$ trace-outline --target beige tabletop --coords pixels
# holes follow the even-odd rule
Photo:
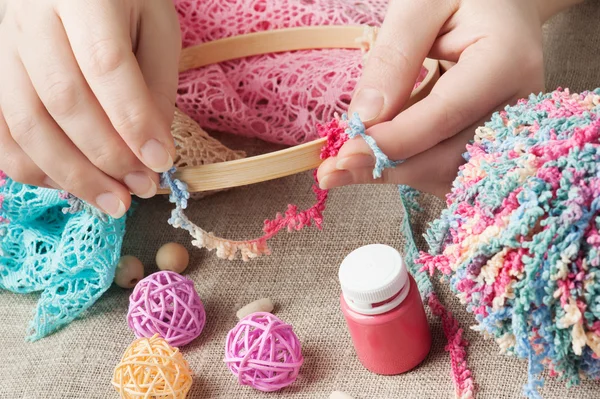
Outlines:
[[[445,341],[438,321],[430,316],[434,342],[430,355],[419,368],[402,376],[382,377],[369,373],[357,361],[338,305],[339,289],[337,278],[338,264],[348,252],[364,244],[381,243],[402,248],[400,229],[402,218],[398,194],[394,187],[363,187],[345,188],[333,191],[326,214],[325,229],[321,232],[311,229],[297,233],[283,234],[272,242],[273,255],[249,263],[222,261],[202,250],[191,250],[191,265],[186,274],[193,279],[207,309],[207,324],[200,338],[182,350],[195,374],[190,398],[327,398],[333,389],[345,391],[357,398],[454,398],[448,356],[443,347]],[[25,329],[38,297],[0,292],[0,398],[66,398],[99,399],[119,397],[110,385],[113,368],[134,337],[125,320],[129,291],[113,287],[83,317],[55,334],[35,343],[24,343]],[[260,297],[271,297],[276,304],[275,314],[293,325],[302,342],[305,362],[296,384],[278,393],[264,394],[238,384],[222,361],[225,335],[236,323],[235,310]],[[259,234],[263,220],[293,200],[308,206],[312,200],[310,173],[221,193],[190,204],[190,217],[206,228],[228,237],[247,238]],[[576,91],[600,87],[600,0],[591,1],[555,18],[545,27],[547,83],[548,91],[562,85]],[[499,354],[498,345],[467,329],[474,321],[442,284],[436,284],[442,299],[458,317],[470,343],[468,359],[479,388],[478,399],[518,398],[526,378],[526,362]],[[189,242],[186,233],[173,230],[166,222],[171,206],[163,197],[143,203],[129,222],[123,253],[138,256],[148,266],[147,273],[155,271],[153,258],[159,246],[168,241]],[[545,399],[600,398],[600,382],[587,382],[568,391],[562,382],[549,379],[542,391]],[[424,200],[426,207],[416,228],[418,234],[423,232],[427,223],[438,214],[443,204],[431,198]]]

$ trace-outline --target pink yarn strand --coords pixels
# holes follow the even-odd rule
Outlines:
[[[475,386],[471,371],[468,367],[466,359],[468,342],[463,337],[463,330],[450,311],[449,312],[440,301],[436,294],[432,292],[428,296],[428,305],[433,313],[435,315],[441,319],[443,329],[447,342],[445,349],[450,355],[452,377],[455,388],[455,397],[458,399],[470,399],[474,398]]]

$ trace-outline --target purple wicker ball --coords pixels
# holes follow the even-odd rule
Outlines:
[[[249,385],[261,391],[269,392],[281,389],[293,383],[296,379],[303,361],[300,342],[291,325],[285,323],[270,313],[258,312],[244,317],[228,334],[225,346],[225,361],[233,374],[237,377],[240,384]]]
[[[200,298],[195,290],[193,281],[179,274],[169,271],[160,271],[146,277],[138,283],[130,297],[130,303],[127,317],[129,326],[134,332],[137,338],[148,337],[158,334],[171,345],[177,347],[185,345],[199,336],[203,329],[206,319],[205,310]]]

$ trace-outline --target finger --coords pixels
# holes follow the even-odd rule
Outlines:
[[[2,51],[3,57],[0,61],[0,70],[4,71],[0,76],[0,87],[2,87],[0,102],[7,125],[14,140],[33,162],[63,189],[96,206],[115,218],[123,216],[131,201],[128,190],[93,166],[89,161],[73,144],[49,115],[38,97],[20,61],[15,54],[8,54]]]
[[[459,167],[464,161],[461,156],[468,141],[472,139],[476,125],[464,130],[464,131],[428,150],[409,159],[398,167],[384,170],[380,179],[374,179],[372,173],[373,165],[362,166],[357,162],[354,168],[347,170],[340,170],[336,168],[336,160],[332,159],[326,160],[319,171],[321,188],[326,189],[355,184],[401,184],[408,185],[420,191],[435,195],[443,199],[450,190],[452,182],[455,178]]]
[[[78,64],[88,84],[116,130],[138,158],[147,166],[157,172],[164,172],[172,167],[175,154],[174,141],[170,132],[170,124],[154,101],[132,50],[132,44],[129,30],[131,13],[126,2],[108,1],[64,1],[59,3],[58,14],[62,21]]]
[[[443,75],[426,98],[415,104],[392,120],[372,127],[367,132],[374,138],[384,153],[393,160],[406,159],[425,150],[450,137],[477,121],[482,115],[486,115],[497,106],[505,103],[520,90],[519,83],[527,80],[520,76],[515,76],[515,70],[507,54],[500,52],[493,43],[479,42],[465,51],[460,62]],[[341,159],[358,153],[372,154],[366,143],[359,140],[353,140],[344,145],[337,156]],[[530,87],[537,87],[537,83],[530,82]]]
[[[20,183],[34,186],[59,189],[58,185],[45,175],[29,157],[25,153],[12,138],[0,109],[0,169],[5,173],[13,180]]]
[[[398,114],[408,99],[421,69],[424,60],[445,21],[453,12],[455,1],[437,0],[430,1],[397,0],[391,1],[382,26],[378,34],[375,44],[369,53],[368,60],[350,105],[350,114],[357,112],[368,126],[391,119]]]
[[[136,55],[142,73],[154,100],[165,118],[171,123],[174,115],[175,102],[179,75],[178,66],[181,49],[181,37],[178,17],[174,7],[172,1],[151,2],[152,7],[148,6],[148,2],[144,2],[144,8],[142,12],[142,19]]]
[[[428,150],[410,158],[396,168],[384,170],[380,179],[373,179],[372,171],[374,166],[374,158],[370,155],[360,154],[344,159],[343,165],[335,156],[325,160],[319,168],[318,173],[321,188],[328,189],[353,184],[405,184],[420,190],[437,196],[443,199],[450,190],[452,182],[455,178],[459,166],[464,163],[462,155],[468,142],[473,139],[476,128],[483,125],[491,117],[487,115],[459,133]],[[523,90],[505,102],[509,105],[515,103],[529,94],[527,90]],[[492,112],[496,112],[504,108],[505,103],[496,107]]]
[[[158,176],[143,165],[115,130],[88,86],[79,69],[70,47],[66,34],[58,17],[52,10],[35,14],[31,29],[24,30],[19,43],[19,53],[33,85],[48,112],[80,151],[97,167],[108,175],[126,184],[131,192],[143,198],[147,198],[156,194],[158,183]]]

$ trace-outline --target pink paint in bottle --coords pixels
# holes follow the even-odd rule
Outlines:
[[[396,375],[411,370],[422,362],[429,352],[431,345],[431,337],[426,315],[415,280],[408,272],[399,252],[390,246],[375,244],[358,248],[347,256],[342,263],[339,270],[339,278],[342,290],[341,305],[359,360],[367,369],[375,373],[385,375]]]

